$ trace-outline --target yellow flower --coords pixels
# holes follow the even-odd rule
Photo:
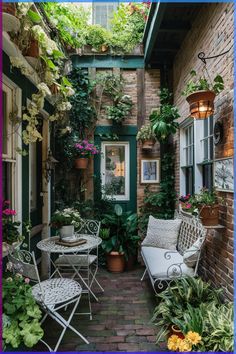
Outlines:
[[[197,332],[189,331],[185,337],[192,345],[196,345],[201,341],[201,337]]]
[[[190,352],[192,350],[192,346],[189,342],[188,340],[184,339],[180,341],[179,346],[179,351],[182,352]]]
[[[177,351],[179,347],[179,342],[180,344],[181,340],[177,335],[171,335],[168,340],[167,346],[169,350],[173,351]]]

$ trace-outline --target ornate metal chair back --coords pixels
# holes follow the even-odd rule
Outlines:
[[[78,234],[85,234],[94,236],[98,237],[99,235],[100,228],[101,224],[101,222],[96,220],[92,220],[84,219],[80,227],[77,231]]]

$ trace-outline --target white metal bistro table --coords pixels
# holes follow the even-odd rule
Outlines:
[[[81,234],[77,234],[76,240],[86,239],[86,243],[81,244],[76,246],[66,246],[55,243],[59,240],[58,236],[51,237],[43,240],[37,243],[37,248],[44,252],[48,254],[50,261],[54,268],[54,270],[50,277],[51,279],[57,272],[60,277],[62,276],[60,271],[54,262],[51,256],[53,254],[57,254],[65,257],[68,263],[74,271],[74,274],[73,279],[76,274],[83,284],[85,288],[84,292],[88,293],[89,306],[90,310],[90,318],[91,316],[91,308],[90,295],[92,295],[97,302],[99,300],[94,293],[91,288],[91,283],[84,280],[79,271],[79,267],[71,261],[71,255],[77,255],[82,253],[88,256],[92,250],[98,248],[102,241],[99,237],[86,234],[85,235]]]

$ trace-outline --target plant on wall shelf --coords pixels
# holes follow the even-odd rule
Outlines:
[[[178,123],[176,121],[180,116],[177,107],[173,106],[170,102],[172,97],[172,95],[167,88],[163,88],[160,93],[160,101],[161,105],[159,111],[154,111],[149,117],[153,127],[153,130],[157,138],[160,142],[166,142],[168,138],[171,134],[175,134],[178,127]]]
[[[150,123],[149,123],[142,126],[137,135],[136,140],[142,143],[142,148],[145,149],[152,149],[152,148],[156,141],[156,136],[153,130],[152,124]]]
[[[93,51],[98,52],[105,52],[108,48],[110,41],[111,34],[106,29],[99,25],[92,25],[94,26],[89,26],[87,31],[86,38],[86,43],[87,45],[91,45]]]

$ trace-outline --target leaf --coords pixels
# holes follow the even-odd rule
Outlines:
[[[41,16],[37,13],[35,11],[30,10],[27,12],[27,16],[31,19],[30,20],[35,23],[40,23],[42,20]]]

